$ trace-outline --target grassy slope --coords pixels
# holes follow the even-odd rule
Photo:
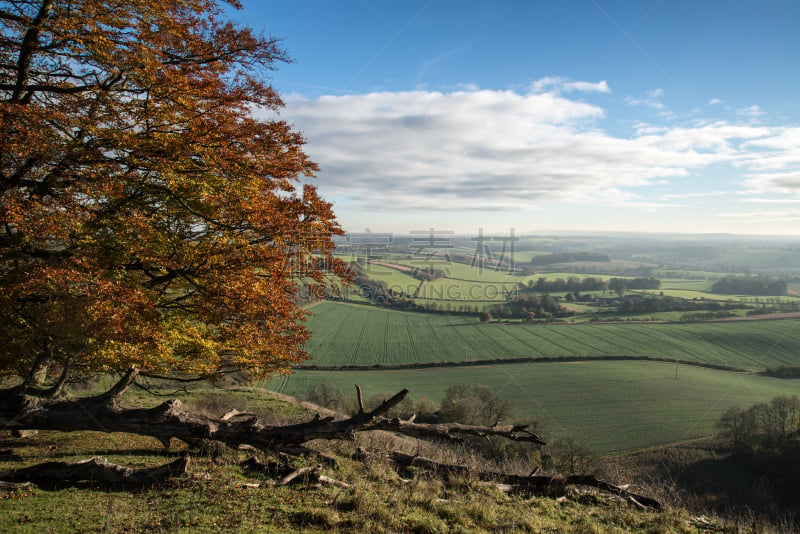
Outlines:
[[[800,382],[686,366],[677,367],[672,363],[615,361],[610,362],[533,363],[404,370],[338,371],[297,371],[294,375],[268,384],[290,395],[303,394],[312,383],[329,380],[348,394],[359,383],[366,396],[408,387],[414,400],[425,397],[438,403],[447,387],[458,382],[489,385],[499,394],[513,402],[518,420],[531,417],[544,421],[554,438],[572,436],[596,452],[605,453],[639,448],[707,436],[715,432],[714,423],[727,408],[734,405],[745,407],[758,402],[765,402],[777,395],[800,395]]]
[[[602,498],[591,504],[580,504],[572,500],[559,503],[545,496],[531,500],[507,496],[470,478],[458,478],[446,483],[438,479],[420,476],[403,482],[388,463],[377,458],[365,463],[349,460],[356,445],[375,450],[388,444],[381,436],[357,435],[355,443],[317,444],[340,461],[338,469],[326,468],[324,474],[353,485],[349,488],[323,487],[244,488],[241,484],[264,482],[266,475],[245,475],[237,464],[253,453],[228,450],[212,458],[191,452],[190,476],[162,487],[130,492],[101,490],[89,482],[81,487],[56,490],[32,490],[0,495],[0,532],[31,533],[105,532],[110,533],[153,532],[340,532],[517,532],[698,532],[689,525],[689,516],[683,510],[671,509],[661,513],[645,512]],[[185,447],[175,441],[173,449],[163,449],[154,439],[124,434],[42,432],[32,438],[14,439],[0,430],[0,449],[14,453],[0,456],[0,471],[49,460],[80,460],[99,454],[108,455],[110,461],[134,467],[160,465],[185,452]],[[296,406],[284,407],[267,393],[248,392],[243,400],[238,393],[200,392],[193,392],[194,401],[215,410],[242,403],[264,410],[299,416]],[[162,400],[153,398],[138,403],[156,404]],[[294,460],[296,468],[313,461]]]

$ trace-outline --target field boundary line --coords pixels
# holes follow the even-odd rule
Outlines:
[[[669,358],[663,358],[647,356],[614,355],[610,356],[586,356],[536,357],[520,357],[457,361],[423,362],[357,365],[352,364],[336,365],[314,364],[306,364],[295,366],[294,370],[355,371],[370,371],[437,368],[458,367],[473,367],[529,363],[555,363],[621,361],[636,361],[677,364],[723,371],[750,374],[760,374],[754,370],[721,364],[707,363]]]

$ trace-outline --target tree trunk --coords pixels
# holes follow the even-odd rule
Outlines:
[[[186,473],[189,462],[188,456],[161,466],[136,469],[110,463],[104,458],[99,457],[77,462],[47,462],[12,471],[0,472],[0,480],[11,484],[11,488],[18,482],[33,483],[41,487],[55,489],[78,485],[82,483],[101,486],[105,488],[135,489],[160,484],[166,480]]]
[[[511,440],[544,443],[541,438],[527,431],[525,426],[485,427],[455,424],[430,425],[381,417],[402,401],[409,391],[404,389],[367,413],[361,405],[358,413],[350,418],[339,420],[329,417],[322,418],[318,415],[308,422],[284,426],[271,426],[260,424],[255,416],[212,418],[187,412],[179,400],[169,400],[153,408],[124,408],[119,405],[119,398],[134,382],[138,373],[133,367],[107,392],[97,396],[70,400],[59,400],[32,394],[23,386],[0,392],[0,426],[9,430],[42,430],[124,432],[155,437],[167,447],[173,437],[192,445],[200,445],[204,439],[218,441],[232,447],[247,445],[263,450],[282,450],[300,447],[305,442],[316,439],[351,439],[358,431],[387,430],[415,437],[434,438],[451,441],[459,441],[462,435],[478,436],[499,435]]]

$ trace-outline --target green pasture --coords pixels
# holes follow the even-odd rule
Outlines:
[[[677,281],[714,280],[730,273],[726,272],[710,271],[694,270],[688,269],[684,270],[680,269],[654,269],[652,272],[655,277],[664,280],[672,278]]]
[[[424,397],[439,403],[447,387],[455,383],[484,384],[512,402],[517,420],[533,417],[544,421],[553,438],[573,436],[595,452],[604,453],[634,449],[708,436],[715,432],[714,424],[722,413],[731,406],[746,407],[758,402],[765,402],[777,395],[800,395],[800,381],[772,379],[755,375],[656,362],[604,361],[595,362],[509,364],[401,370],[328,371],[297,370],[293,375],[268,382],[268,387],[290,395],[301,395],[314,383],[328,380],[348,394],[354,393],[354,385],[358,383],[366,397],[381,393],[391,394],[407,386],[414,401]]]
[[[715,281],[701,279],[697,280],[685,279],[669,279],[665,278],[661,280],[661,290],[680,290],[702,292],[710,292],[712,286]]]
[[[370,262],[362,267],[370,279],[385,282],[389,288],[397,291],[401,291],[408,295],[414,295],[421,282],[419,279],[413,277],[408,274],[396,269],[382,265],[377,265]]]
[[[311,364],[330,365],[362,365],[498,359],[526,357],[595,357],[628,355],[683,360],[757,370],[781,365],[800,366],[800,319],[674,324],[638,324],[634,323],[557,325],[481,324],[474,316],[403,312],[363,305],[325,302],[313,307],[308,326],[313,335],[305,347],[312,356]]]
[[[505,302],[509,300],[508,294],[517,291],[517,283],[491,283],[445,278],[425,282],[420,287],[415,297],[436,300],[469,302],[476,301],[493,301],[497,303]]]
[[[508,282],[515,283],[521,279],[521,276],[512,274],[506,270],[487,267],[473,266],[463,263],[452,261],[448,261],[440,257],[433,257],[425,259],[419,259],[398,261],[399,264],[426,269],[431,268],[439,270],[446,273],[448,279],[455,279],[465,281],[474,281],[482,283],[499,283]]]

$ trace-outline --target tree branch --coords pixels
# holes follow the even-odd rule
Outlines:
[[[492,482],[506,492],[529,494],[541,494],[572,485],[590,486],[605,492],[614,494],[627,500],[638,507],[644,507],[661,510],[664,506],[655,499],[630,492],[621,487],[598,479],[592,475],[586,475],[572,474],[565,477],[540,475],[521,476],[492,471],[476,471],[463,466],[440,463],[431,459],[393,451],[390,456],[394,462],[404,467],[416,466],[436,473],[444,477],[449,477],[453,475],[477,475],[480,480]]]
[[[539,436],[527,430],[527,425],[486,426],[468,425],[457,423],[444,423],[436,424],[414,423],[413,418],[405,421],[398,418],[389,420],[384,418],[376,421],[370,425],[370,430],[383,430],[392,431],[419,438],[435,438],[459,443],[463,441],[463,436],[474,436],[479,437],[500,436],[513,441],[535,443],[543,446],[546,442]]]
[[[15,84],[8,89],[14,89],[10,100],[13,102],[22,102],[27,88],[27,84],[32,58],[37,48],[40,33],[43,25],[52,10],[53,4],[53,0],[43,0],[38,13],[31,23],[26,32],[21,46],[18,61],[17,59],[18,71],[17,78]]]

